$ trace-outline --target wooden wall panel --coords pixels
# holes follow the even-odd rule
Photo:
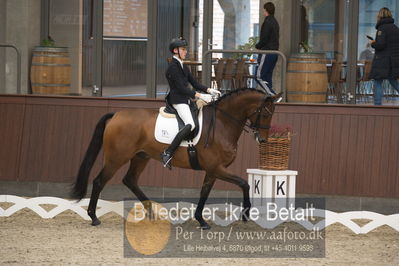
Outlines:
[[[395,107],[354,106],[308,105],[290,105],[284,104],[277,107],[273,122],[281,124],[292,124],[296,134],[293,138],[290,162],[290,169],[294,169],[299,171],[297,182],[297,191],[303,193],[329,194],[390,197],[399,197],[398,188],[399,174],[397,164],[399,158],[398,145],[399,140],[398,129],[399,108]]]
[[[14,180],[18,177],[20,152],[21,150],[21,141],[23,133],[22,131],[24,119],[25,99],[23,98],[5,98],[0,104],[0,180]]]
[[[298,193],[392,197],[399,197],[399,108],[395,107],[353,106],[278,104],[272,124],[288,124],[293,126],[295,133],[292,139],[292,147],[289,168],[298,170],[297,189]],[[94,130],[96,124],[101,116],[108,112],[114,112],[128,108],[158,108],[164,103],[160,100],[140,99],[135,100],[104,98],[27,96],[0,95],[0,180],[73,182]],[[164,187],[201,187],[205,172],[181,169],[167,170],[158,162],[151,160],[141,176],[139,184],[147,186]],[[237,160],[228,168],[232,172],[246,179],[246,168],[256,168],[258,163],[258,154],[257,145],[251,133],[244,133],[239,140]],[[103,162],[101,153],[90,176],[92,180],[100,170]],[[126,164],[109,183],[119,183],[127,170]],[[239,189],[233,185],[218,181],[214,187],[219,189]]]
[[[82,102],[75,102],[72,106],[68,104],[72,100],[44,98],[46,99],[34,99],[27,101],[26,105],[22,144],[21,151],[21,158],[19,178],[23,181],[42,181],[71,182],[75,177],[80,164],[92,135],[95,126],[102,114],[106,112],[106,106],[89,106],[93,104]],[[93,169],[93,175],[100,170],[102,162],[100,155],[97,163]]]
[[[399,166],[398,160],[399,156],[399,138],[394,135],[399,133],[399,117],[393,117],[392,119],[390,136],[391,134],[391,140],[389,152],[387,176],[392,178],[389,178],[388,189],[387,194],[392,195],[399,195],[398,191],[399,179],[397,178],[393,178],[391,177],[399,176],[399,170],[398,172]],[[393,167],[396,165],[398,167]]]

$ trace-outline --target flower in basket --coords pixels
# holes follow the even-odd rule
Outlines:
[[[272,125],[270,129],[269,130],[269,138],[291,138],[289,137],[293,135],[293,130],[291,126],[289,125]]]

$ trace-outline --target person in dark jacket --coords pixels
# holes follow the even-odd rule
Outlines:
[[[169,50],[174,55],[166,71],[166,77],[169,84],[170,90],[166,100],[171,104],[183,121],[185,125],[177,134],[171,144],[161,155],[161,159],[164,163],[164,167],[171,169],[171,160],[175,152],[179,146],[182,140],[188,136],[190,132],[194,130],[195,126],[189,105],[196,97],[208,103],[212,100],[212,96],[216,97],[220,95],[219,91],[200,84],[194,79],[187,66],[183,65],[183,61],[186,57],[187,53],[187,41],[181,38],[174,38],[169,45]],[[191,84],[196,91],[193,90],[188,87],[189,83]],[[197,91],[201,91],[203,93],[195,92]]]
[[[263,23],[261,27],[260,38],[259,42],[254,46],[258,49],[263,50],[279,50],[279,25],[277,21],[274,16],[275,11],[275,7],[273,3],[269,2],[264,4],[264,12],[265,18]],[[276,93],[272,88],[272,76],[278,57],[276,54],[259,54],[258,59],[258,65],[256,73],[256,79],[258,83],[265,91],[267,93],[271,95],[275,95]]]
[[[399,79],[399,28],[394,23],[394,19],[392,18],[392,14],[389,9],[384,7],[385,8],[380,9],[377,19],[376,27],[377,31],[375,40],[370,41],[371,45],[375,50],[375,53],[369,78],[374,79],[374,101],[375,105],[382,105],[382,83],[384,79],[388,79],[390,84],[399,92],[398,77]]]

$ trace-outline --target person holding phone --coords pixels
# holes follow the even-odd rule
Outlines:
[[[383,94],[382,89],[382,84],[383,80],[388,79],[390,83],[396,90],[399,94],[399,86],[398,82],[399,74],[399,28],[394,23],[391,11],[385,7],[380,9],[378,14],[376,27],[377,31],[375,39],[369,41],[371,45],[375,50],[375,55],[373,60],[372,67],[369,78],[374,79],[374,105],[382,105],[382,98]]]

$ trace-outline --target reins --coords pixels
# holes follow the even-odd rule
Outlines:
[[[272,112],[266,107],[266,103],[267,95],[262,101],[261,105],[250,115],[243,120],[237,119],[225,111],[221,109],[216,106],[215,102],[212,102],[211,109],[212,107],[212,112],[211,121],[209,126],[205,143],[204,147],[208,147],[209,141],[210,131],[213,129],[212,137],[214,138],[216,123],[216,112],[217,110],[228,118],[235,123],[240,126],[244,123],[244,127],[243,129],[247,134],[251,129],[254,134],[256,139],[261,141],[265,141],[264,139],[260,138],[259,133],[259,129],[270,129],[270,125],[260,125],[260,118],[263,116],[262,111],[264,109],[272,116]],[[246,121],[254,115],[257,115],[256,119],[254,124],[250,121],[249,125]]]
[[[213,129],[212,134],[212,139],[214,139],[215,130],[216,124],[216,109],[217,109],[216,105],[214,101],[212,101],[212,114],[210,124],[208,130],[204,147],[206,148],[208,146],[209,142],[209,138],[211,129]]]

